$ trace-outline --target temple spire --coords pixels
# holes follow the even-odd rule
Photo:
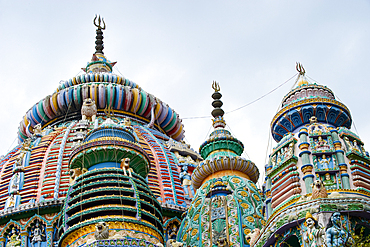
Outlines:
[[[99,54],[104,54],[103,51],[104,47],[103,40],[103,31],[101,30],[105,30],[106,26],[103,18],[101,18],[99,14],[99,16],[96,15],[93,22],[96,27],[97,27],[96,34],[96,39],[95,44],[96,44],[95,48],[96,50],[95,54],[101,53]]]
[[[218,128],[223,128],[227,125],[226,124],[223,118],[224,112],[222,108],[223,102],[219,99],[223,96],[222,95],[219,91],[220,91],[220,87],[218,83],[215,81],[213,81],[212,86],[212,88],[216,91],[212,94],[212,98],[215,100],[211,103],[214,108],[211,113],[214,118],[213,121],[213,126],[215,129]]]

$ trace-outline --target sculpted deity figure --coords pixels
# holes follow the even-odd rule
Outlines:
[[[320,136],[319,136],[316,142],[316,148],[319,149],[330,149],[330,147],[325,139],[324,139]]]
[[[19,187],[20,181],[18,173],[15,173],[12,178],[10,184],[10,193],[15,192],[19,190]]]
[[[349,137],[344,137],[344,141],[345,141],[347,147],[347,151],[351,151],[352,149],[352,145],[348,138]]]
[[[10,208],[15,207],[15,202],[16,204],[15,197],[13,194],[11,194],[8,199],[8,204],[7,208]]]
[[[19,235],[15,229],[14,227],[11,232],[10,236],[6,245],[6,247],[16,247],[21,246],[21,241]]]
[[[328,159],[327,159],[325,154],[323,154],[321,160],[320,159],[321,169],[328,169],[329,167],[330,158]]]
[[[359,148],[358,147],[357,141],[355,140],[353,140],[353,150],[358,151],[356,152],[360,152]]]
[[[35,227],[33,231],[33,235],[31,241],[34,247],[39,247],[41,246],[42,238],[42,227],[38,225],[40,224],[37,221]]]
[[[313,247],[322,247],[325,242],[325,231],[324,227],[320,227],[316,218],[311,215],[311,213],[307,212],[306,216],[306,220],[305,222],[307,226],[307,229],[303,236],[304,243],[308,243],[307,244],[306,246]]]
[[[340,213],[338,212],[334,212],[336,213],[333,213],[326,228],[326,241],[327,247],[344,247],[347,241],[349,236],[347,232],[342,228],[340,218]]]
[[[42,135],[42,126],[39,122],[39,124],[35,125],[34,130],[34,136],[39,137],[43,136]]]
[[[275,167],[276,165],[276,155],[274,155],[273,157],[272,155],[271,162],[272,167]]]
[[[185,197],[186,199],[190,199],[189,188],[190,188],[192,196],[193,194],[194,196],[194,189],[192,185],[190,173],[189,175],[188,170],[188,165],[186,164],[185,163],[182,167],[182,171],[180,174],[180,180],[181,178],[183,189],[184,187]]]
[[[276,162],[278,166],[282,163],[282,160],[281,155],[282,157],[280,150],[279,150],[277,154],[277,162]]]
[[[25,153],[21,151],[20,154],[16,159],[15,166],[14,168],[17,169],[22,169],[23,167],[23,161],[25,154]]]
[[[336,183],[334,183],[336,182],[332,180],[330,175],[331,174],[327,173],[325,175],[325,181],[324,179],[323,183],[327,190],[336,189],[337,187]]]

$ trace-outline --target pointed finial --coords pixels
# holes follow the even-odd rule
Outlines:
[[[103,51],[104,47],[103,42],[103,31],[101,30],[105,30],[106,26],[106,25],[103,18],[102,19],[99,14],[99,17],[96,15],[93,22],[96,27],[97,27],[96,34],[96,40],[95,44],[96,44],[95,48],[96,50],[95,54],[100,53],[100,54],[104,54]],[[103,23],[103,27],[102,25]]]
[[[214,82],[213,80],[212,87],[215,91],[215,92],[219,92],[220,90],[219,82],[218,84],[215,80]]]
[[[296,69],[299,73],[300,75],[304,76],[305,74],[305,70],[302,64],[297,62],[296,63]]]
[[[214,118],[212,121],[213,121],[213,127],[215,128],[219,128],[219,127],[223,128],[227,125],[226,124],[223,118],[224,112],[222,108],[223,102],[219,99],[221,99],[222,95],[219,91],[220,91],[220,87],[218,82],[214,81],[213,80],[212,87],[215,91],[212,95],[213,100],[212,105],[214,108],[211,113]]]
[[[96,14],[93,22],[95,26],[99,29],[105,30],[106,26],[104,20],[104,18],[101,18],[100,15],[98,17]],[[98,20],[98,25],[96,22],[97,18]],[[103,28],[101,25],[103,22]]]

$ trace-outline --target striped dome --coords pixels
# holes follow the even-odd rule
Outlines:
[[[159,99],[143,90],[134,83],[122,77],[109,73],[92,73],[80,75],[62,83],[54,94],[46,97],[34,105],[26,114],[20,124],[18,133],[19,141],[23,141],[27,138],[32,136],[34,127],[39,123],[43,126],[52,124],[59,119],[69,117],[75,118],[79,117],[81,107],[85,98],[92,98],[96,103],[99,110],[111,108],[125,114],[132,115],[139,118],[145,122],[149,123],[152,117],[153,112],[156,125],[158,129],[175,140],[182,140],[184,136],[184,131],[182,121],[177,113],[166,104]]]

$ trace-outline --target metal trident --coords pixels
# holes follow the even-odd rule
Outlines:
[[[214,82],[213,80],[212,87],[215,91],[216,92],[220,91],[220,89],[219,82],[218,84],[215,80]]]
[[[305,74],[305,70],[302,64],[297,62],[296,63],[296,69],[299,73],[300,75],[304,76]]]
[[[98,29],[105,30],[106,26],[103,17],[102,19],[99,14],[99,17],[96,15],[93,22],[94,24]],[[96,21],[98,17],[98,23],[97,25]],[[103,27],[100,25],[103,24]]]

